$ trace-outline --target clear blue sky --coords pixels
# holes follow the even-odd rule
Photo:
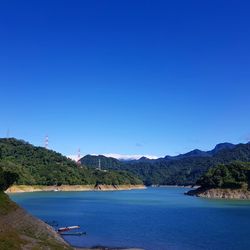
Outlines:
[[[75,153],[79,146],[83,154],[92,153],[122,153],[126,154],[173,155],[185,152],[195,148],[210,149],[217,143],[227,141],[234,143],[250,141],[250,1],[188,1],[184,0],[172,1],[121,0],[105,1],[88,0],[84,1],[12,1],[1,1],[0,6],[0,137],[5,137],[9,128],[11,136],[24,139],[36,145],[43,145],[44,135],[49,134],[50,148],[67,155]]]

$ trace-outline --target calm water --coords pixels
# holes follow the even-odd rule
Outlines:
[[[151,188],[144,190],[109,192],[49,192],[18,194],[11,195],[12,199],[18,203],[32,214],[46,221],[56,220],[60,226],[71,225],[80,225],[82,230],[87,232],[87,236],[81,237],[67,236],[65,239],[75,246],[93,246],[100,245],[114,247],[140,247],[149,250],[154,250],[179,249],[183,250],[194,249],[250,249],[250,202],[242,201],[227,201],[211,200],[186,196],[182,194],[188,189],[176,188]]]

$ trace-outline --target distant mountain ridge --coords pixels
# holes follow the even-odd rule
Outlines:
[[[240,144],[234,144],[226,142],[224,143],[220,143],[216,145],[214,149],[208,151],[204,151],[197,149],[195,149],[186,153],[177,155],[175,156],[171,156],[167,155],[163,158],[154,159],[150,159],[144,156],[136,160],[137,159],[125,159],[127,160],[119,159],[113,157],[101,155],[86,155],[80,159],[83,164],[87,162],[87,166],[91,158],[96,159],[100,159],[104,160],[105,159],[109,159],[112,164],[115,162],[117,163],[117,161],[120,162],[141,162],[152,161],[156,161],[160,159],[170,160],[186,158],[187,157],[207,157],[212,156],[219,152],[221,150],[228,149],[232,149],[238,145]],[[250,142],[246,143],[250,145]]]
[[[224,142],[226,143],[221,143],[216,145],[215,148],[209,151],[204,151],[197,149],[195,149],[187,153],[178,155],[173,157],[170,158],[172,159],[177,159],[189,157],[206,157],[213,156],[217,153],[222,150],[228,149],[232,149],[236,147],[237,145],[230,143]]]
[[[150,159],[143,157],[137,160],[127,161],[121,161],[111,157],[87,155],[80,160],[82,164],[80,168],[76,163],[64,156],[54,151],[40,147],[36,147],[24,141],[11,138],[7,139],[0,139],[0,166],[6,171],[13,171],[19,175],[19,179],[17,184],[36,185],[53,185],[57,184],[76,185],[80,184],[84,185],[91,184],[97,185],[102,184],[112,185],[133,184],[141,184],[142,182],[147,185],[193,185],[208,169],[221,163],[226,164],[235,161],[250,162],[250,143],[236,145],[229,143],[223,143],[219,144],[213,149],[209,151],[203,151],[196,149],[187,153],[176,156],[167,156],[163,158],[154,159]],[[101,171],[99,168],[99,160]]]
[[[210,168],[220,163],[229,163],[233,161],[241,161],[245,162],[250,161],[250,143],[242,144],[220,143],[213,149],[209,151],[203,151],[196,149],[187,153],[176,156],[167,156],[163,158],[153,159],[148,159],[144,156],[138,160],[129,161],[125,162],[112,158],[101,157],[101,164],[104,169],[128,170],[141,178],[146,185],[193,185],[200,177],[205,172]],[[91,168],[94,168],[98,166],[99,156],[90,156],[81,158],[81,163]]]

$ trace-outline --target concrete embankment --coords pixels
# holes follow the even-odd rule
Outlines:
[[[6,192],[7,193],[20,193],[27,192],[56,191],[120,191],[125,190],[142,189],[147,188],[143,185],[67,185],[55,186],[51,186],[31,185],[33,186],[25,185],[14,185],[9,188]]]

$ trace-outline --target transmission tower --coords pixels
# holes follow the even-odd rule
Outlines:
[[[45,140],[45,148],[48,149],[49,140],[48,135],[46,135]]]
[[[98,165],[98,169],[101,170],[101,160],[99,158]]]
[[[81,156],[80,148],[78,149],[77,160],[77,164],[80,165],[81,165],[81,160],[80,162]]]

